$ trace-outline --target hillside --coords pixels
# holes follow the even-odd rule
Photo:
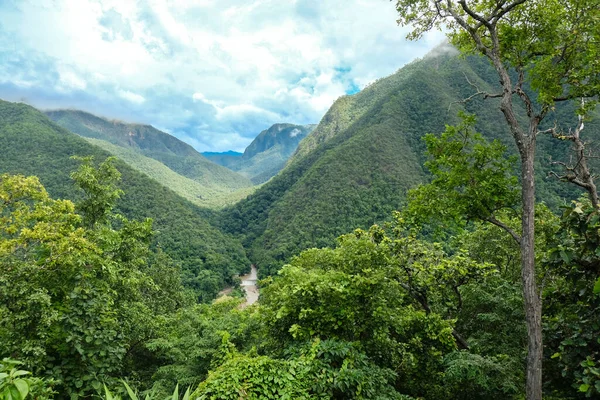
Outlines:
[[[207,222],[211,212],[197,207],[174,193],[174,192],[128,166],[125,162],[118,160],[117,166],[122,174],[121,187],[124,193],[118,204],[118,210],[128,217],[138,219],[149,217],[154,219],[154,228],[158,231],[154,242],[183,267],[185,280],[188,285],[208,294],[214,294],[235,274],[247,268],[248,264],[244,251],[239,242],[224,234]],[[71,156],[93,156],[99,162],[111,154],[50,121],[44,114],[25,104],[0,101],[0,147],[4,150],[0,162],[0,173],[37,175],[53,197],[60,198],[77,199],[77,194],[68,175],[79,165]]]
[[[134,168],[144,173],[198,205],[210,207],[218,207],[238,200],[248,193],[248,188],[253,186],[250,180],[228,169],[209,161],[189,145],[168,134],[148,125],[132,124],[104,119],[85,112],[73,110],[46,111],[48,117],[64,128],[83,137],[95,140],[91,142],[118,156]],[[173,172],[165,171],[164,166]],[[148,158],[157,161],[151,163]],[[174,173],[181,176],[174,178]]]
[[[342,97],[336,101],[313,132],[303,141],[285,169],[251,196],[225,212],[224,228],[239,235],[247,248],[251,248],[251,259],[262,268],[261,273],[272,273],[292,255],[305,248],[331,246],[337,236],[359,227],[364,228],[387,219],[392,211],[401,207],[408,189],[428,178],[422,166],[424,161],[424,144],[421,139],[425,133],[442,133],[445,125],[454,123],[459,109],[463,108],[479,117],[477,129],[489,138],[498,138],[514,150],[514,145],[494,100],[475,99],[464,106],[460,101],[472,94],[474,89],[466,83],[465,75],[483,90],[497,80],[488,63],[480,58],[459,59],[448,52],[436,51],[437,56],[429,56],[411,63],[389,77],[379,80],[355,95]],[[555,208],[566,198],[575,195],[572,187],[545,176],[551,168],[550,158],[556,160],[565,154],[565,145],[540,136],[538,156],[538,198]],[[598,122],[592,122],[586,127],[589,138],[599,135]],[[564,115],[571,111],[561,110]]]
[[[248,177],[254,184],[260,184],[265,182],[277,174],[285,165],[290,157],[296,150],[299,144],[317,125],[305,125],[283,124],[274,124],[268,129],[261,132],[245,150],[241,156],[238,156],[239,153],[203,153],[207,158],[219,164],[238,172],[242,175]]]

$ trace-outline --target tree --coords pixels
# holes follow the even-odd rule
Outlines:
[[[75,182],[77,187],[81,189],[83,197],[77,204],[77,210],[83,217],[83,222],[85,226],[92,227],[97,224],[107,224],[112,211],[117,201],[123,192],[116,187],[116,182],[120,180],[121,174],[114,166],[116,159],[115,157],[109,157],[96,168],[93,164],[93,157],[90,156],[86,157],[72,157],[81,162],[80,167],[70,175]]]
[[[0,312],[0,357],[18,358],[37,376],[51,376],[58,381],[57,386],[62,396],[89,396],[101,388],[103,381],[108,384],[118,376],[130,372],[138,345],[146,341],[157,327],[157,315],[172,312],[182,300],[179,294],[161,290],[161,284],[181,286],[177,271],[172,268],[164,270],[149,264],[149,246],[152,235],[151,220],[133,221],[111,213],[118,173],[109,160],[96,167],[91,165],[91,160],[85,160],[83,165],[73,176],[85,193],[83,202],[78,206],[67,200],[53,200],[36,177],[0,175]],[[173,296],[169,299],[156,299],[160,296]],[[89,193],[88,189],[97,190],[96,194]],[[78,207],[84,215],[76,213]]]
[[[527,384],[527,400],[538,400],[542,399],[542,304],[535,273],[534,225],[535,203],[534,161],[537,135],[544,131],[540,125],[553,109],[556,103],[584,97],[592,98],[600,92],[600,9],[598,0],[458,0],[397,0],[398,23],[414,27],[408,37],[414,40],[430,29],[444,27],[448,29],[451,42],[465,52],[479,53],[488,58],[498,74],[500,87],[497,93],[485,93],[478,89],[476,95],[500,99],[500,107],[520,155],[521,177],[521,233],[519,240],[521,251],[521,268],[526,320],[528,331]],[[526,119],[519,118],[518,106],[525,110]],[[586,109],[578,109],[583,114]]]
[[[264,398],[281,399],[368,399],[413,400],[412,397],[402,395],[396,392],[391,384],[396,374],[386,368],[377,367],[355,344],[334,340],[315,340],[290,351],[290,355],[284,359],[280,359],[252,354],[238,354],[234,345],[227,341],[228,335],[224,333],[222,349],[223,363],[210,373],[205,381],[201,383],[191,397],[201,400],[208,399],[260,399]]]
[[[476,120],[474,116],[460,113],[461,124],[454,126],[446,125],[446,130],[439,137],[432,134],[425,135],[426,151],[430,159],[424,163],[433,176],[431,183],[408,191],[408,204],[403,214],[414,223],[420,224],[427,220],[434,219],[443,223],[445,228],[451,228],[449,224],[460,225],[467,221],[477,220],[488,222],[507,231],[518,243],[520,238],[509,225],[502,221],[501,215],[511,212],[518,204],[517,180],[511,173],[515,159],[506,156],[506,147],[497,140],[489,143],[474,128]]]
[[[361,348],[377,365],[393,370],[397,375],[395,386],[398,392],[416,397],[437,398],[455,398],[455,393],[449,393],[443,379],[446,357],[458,349],[468,350],[468,342],[452,327],[462,307],[462,287],[470,283],[480,282],[495,272],[490,264],[473,262],[460,251],[451,256],[444,252],[440,245],[424,242],[405,232],[402,220],[397,220],[388,231],[374,225],[368,232],[359,229],[339,239],[339,245],[334,249],[312,249],[303,252],[284,267],[273,281],[262,289],[260,309],[275,349],[315,339],[334,340],[360,343]],[[485,392],[480,398],[494,398]]]

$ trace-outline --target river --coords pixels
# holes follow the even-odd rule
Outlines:
[[[259,295],[259,291],[257,285],[257,270],[254,264],[253,266],[252,264],[250,273],[246,275],[241,276],[241,283],[240,285],[244,290],[246,294],[246,301],[242,305],[242,307],[248,306],[254,304],[258,299]]]

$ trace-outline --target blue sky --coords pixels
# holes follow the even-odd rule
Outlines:
[[[390,74],[416,57],[421,57],[444,40],[441,32],[430,33],[417,43],[404,40],[407,30],[396,26],[394,3],[384,0],[0,0],[0,98],[12,101],[23,101],[42,109],[75,108],[110,118],[151,124],[184,140],[200,151],[243,150],[260,131],[277,122],[317,123],[339,95],[356,92],[376,79]]]

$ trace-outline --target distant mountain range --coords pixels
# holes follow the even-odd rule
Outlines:
[[[46,111],[47,116],[59,125],[85,138],[90,142],[117,156],[139,171],[144,173],[196,204],[209,207],[218,207],[241,199],[251,192],[253,184],[248,178],[212,162],[207,159],[189,145],[176,138],[149,125],[134,124],[105,119],[82,111],[72,110]]]
[[[206,152],[200,153],[208,159],[217,164],[224,166],[228,168],[233,164],[239,161],[238,159],[244,154],[230,150],[223,152]]]
[[[203,153],[204,156],[214,162],[238,172],[242,175],[249,178],[253,183],[258,184],[264,183],[274,176],[283,168],[290,157],[296,150],[301,142],[317,125],[298,125],[281,123],[274,125],[260,133],[245,150],[243,154],[234,152],[214,153]]]

